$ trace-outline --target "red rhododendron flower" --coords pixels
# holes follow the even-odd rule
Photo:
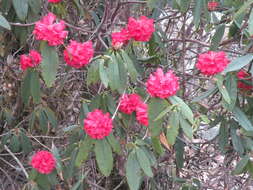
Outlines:
[[[179,86],[178,77],[176,77],[173,73],[173,71],[168,71],[168,72],[164,74],[162,69],[160,68],[158,68],[155,73],[151,74],[146,84],[147,90],[149,94],[153,97],[166,98],[175,95],[178,90],[179,90]]]
[[[21,55],[20,57],[20,61],[21,69],[23,70],[27,70],[25,69],[35,67],[40,64],[42,59],[40,53],[36,52],[38,51],[32,50],[29,53],[29,55]]]
[[[151,37],[153,32],[155,31],[154,26],[154,21],[153,19],[149,19],[145,16],[142,16],[138,19],[137,20],[131,17],[129,18],[128,22],[127,29],[129,33],[130,37],[137,41],[141,41],[144,42],[149,41],[149,40]]]
[[[32,158],[30,163],[32,167],[40,173],[43,174],[47,174],[51,173],[54,169],[56,165],[56,162],[54,157],[53,154],[47,151],[38,151]]]
[[[219,6],[219,2],[214,1],[210,1],[209,3],[208,1],[208,6],[207,6],[209,11],[213,11],[217,9],[216,8]]]
[[[136,108],[136,118],[139,123],[145,126],[148,126],[148,108],[147,104],[143,103],[140,103]]]
[[[221,72],[226,68],[229,63],[229,61],[227,57],[225,52],[222,51],[218,52],[210,51],[206,53],[204,53],[199,55],[197,65],[196,63],[196,67],[200,70],[202,74],[207,75],[214,75]]]
[[[128,114],[132,114],[136,109],[136,108],[141,101],[141,99],[139,95],[134,93],[135,94],[126,94],[122,95],[120,99],[120,103],[119,110],[124,113]]]
[[[89,112],[87,115],[86,119],[84,121],[84,129],[85,131],[91,138],[96,139],[102,139],[107,136],[111,133],[113,127],[112,123],[112,119],[110,117],[109,113],[103,114],[102,110],[96,109],[92,112]]]
[[[35,27],[33,33],[34,34],[36,39],[38,40],[42,40],[47,41],[50,46],[54,46],[58,45],[63,44],[63,40],[67,37],[68,32],[64,30],[65,28],[65,23],[62,19],[61,21],[57,23],[55,22],[56,18],[56,17],[53,13],[49,13],[45,16],[41,19],[42,20],[36,22]]]
[[[249,73],[242,69],[243,70],[240,70],[237,74],[238,79],[245,80],[251,82],[252,80],[251,75]],[[241,81],[238,81],[237,86],[239,88],[245,90],[251,90],[253,87],[253,86],[245,83]]]
[[[94,50],[92,46],[92,42],[90,41],[86,41],[88,42],[81,43],[71,40],[70,43],[64,51],[64,58],[67,64],[71,66],[76,68],[80,68],[88,64],[92,58],[94,54]]]
[[[112,40],[112,45],[115,49],[119,49],[120,48],[130,40],[130,38],[129,33],[127,29],[123,28],[120,32],[115,32],[111,34]]]
[[[63,0],[48,0],[48,2],[53,3],[58,3],[62,1]]]

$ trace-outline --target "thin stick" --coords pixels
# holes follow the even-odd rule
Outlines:
[[[5,150],[12,156],[19,165],[26,177],[28,179],[29,176],[24,167],[17,157],[16,157],[6,145],[4,145]]]
[[[112,117],[112,121],[114,119],[118,111],[120,104],[120,102],[119,102],[115,111]],[[126,88],[123,93],[124,96],[125,94]]]

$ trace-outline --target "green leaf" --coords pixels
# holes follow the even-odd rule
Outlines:
[[[43,59],[41,64],[42,70],[42,75],[44,79],[46,84],[48,87],[52,87],[53,84],[56,78],[56,76],[59,64],[59,58],[56,50],[55,47],[48,46],[48,44],[46,43],[44,43],[41,48],[41,51]]]
[[[252,9],[248,20],[248,27],[249,35],[252,36],[253,34],[253,11]]]
[[[99,64],[97,59],[96,61],[95,61],[92,63],[90,65],[88,69],[87,76],[87,85],[94,84],[98,82],[99,78]]]
[[[178,112],[172,112],[169,118],[169,125],[167,126],[167,130],[166,134],[167,140],[170,145],[174,145],[176,141],[176,137],[178,136],[179,132],[179,116]]]
[[[112,151],[110,146],[107,142],[106,139],[102,139],[104,140],[97,140],[95,144],[95,149],[94,149],[96,157],[96,160],[99,168],[102,174],[108,177],[110,174],[113,168],[113,160]]]
[[[175,107],[173,106],[168,106],[167,108],[160,113],[159,114],[155,119],[154,121],[160,120],[161,119]]]
[[[8,30],[11,30],[11,27],[9,23],[5,18],[6,17],[3,17],[0,13],[0,26]]]
[[[223,72],[225,73],[233,71],[236,71],[247,65],[251,62],[253,58],[253,54],[249,54],[242,56],[235,59],[229,64]]]
[[[212,88],[203,93],[199,96],[192,99],[193,104],[194,102],[198,102],[204,99],[217,92],[218,88],[216,86]]]
[[[28,0],[12,0],[15,11],[17,15],[20,20],[25,21],[26,17],[27,17],[28,9]]]
[[[84,161],[86,161],[93,146],[93,140],[91,138],[87,137],[82,141],[80,143],[79,150],[75,161],[75,165],[79,168]]]
[[[219,148],[221,149],[222,153],[226,153],[228,151],[229,143],[228,145],[229,139],[229,129],[227,125],[226,126],[226,121],[223,121],[220,126],[218,140]]]
[[[157,153],[161,156],[164,154],[164,150],[161,144],[159,137],[151,137],[152,145],[152,146]]]
[[[52,145],[51,150],[53,154],[56,159],[56,168],[58,172],[61,172],[62,170],[62,163],[60,155],[58,148],[53,144],[55,143],[52,143]]]
[[[241,156],[244,152],[244,149],[241,138],[238,136],[236,130],[237,132],[237,128],[233,127],[231,127],[230,132],[233,146],[236,152],[237,151]]]
[[[203,5],[203,0],[195,0],[195,4],[194,13],[193,12],[194,17],[193,21],[196,28],[198,28],[200,22],[200,18]]]
[[[225,83],[225,87],[226,87],[228,93],[231,100],[231,102],[232,103],[228,104],[225,102],[224,101],[225,105],[225,106],[228,110],[232,111],[233,110],[236,103],[237,97],[237,80],[235,75],[229,75]]]
[[[35,14],[39,14],[41,9],[41,0],[28,0],[29,5],[31,9]]]
[[[253,0],[249,0],[245,2],[244,2],[243,6],[241,6],[239,10],[235,13],[234,18],[235,20],[237,18],[242,14],[248,11],[245,11],[248,9],[253,2]]]
[[[47,175],[41,174],[39,172],[36,178],[36,181],[39,187],[39,189],[48,190],[52,189],[51,188],[50,186],[51,186]]]
[[[20,141],[23,152],[26,154],[30,153],[33,149],[30,139],[22,132],[20,136]]]
[[[176,96],[173,96],[169,98],[172,104],[177,105],[180,107],[180,110],[184,117],[188,119],[190,123],[191,122],[193,125],[194,121],[194,116],[192,111],[188,105],[180,98]]]
[[[31,87],[30,91],[31,89],[31,94],[33,98],[34,103],[38,104],[39,103],[40,103],[41,96],[40,85],[39,75],[38,72],[34,71],[32,73],[31,71],[30,87]]]
[[[128,71],[133,82],[136,82],[138,75],[138,73],[135,67],[133,62],[126,52],[123,50],[121,50],[121,54],[123,58],[123,60],[125,63]]]
[[[106,137],[107,140],[111,146],[114,152],[118,153],[116,154],[121,154],[121,148],[119,143],[112,133],[110,135]]]
[[[136,148],[136,151],[137,159],[139,163],[139,164],[146,175],[150,177],[153,177],[153,173],[151,168],[151,164],[148,157],[146,155],[144,151],[140,148]]]
[[[108,73],[110,73],[108,77],[109,77],[109,85],[112,90],[117,90],[120,92],[118,93],[123,93],[124,89],[125,88],[121,86],[121,82],[119,70],[118,62],[114,54],[111,55],[112,61],[111,59],[108,63]]]
[[[246,167],[249,161],[250,157],[247,155],[245,155],[237,164],[235,169],[233,170],[232,174],[234,175],[238,175],[244,172],[244,170]]]
[[[180,11],[183,13],[186,13],[190,5],[191,1],[192,0],[177,0],[178,3],[180,7]]]
[[[253,127],[251,122],[247,117],[244,112],[243,112],[239,109],[241,108],[235,107],[233,111],[233,113],[239,124],[247,131],[253,131]]]
[[[153,98],[151,98],[149,102],[148,109],[149,120],[149,124],[152,136],[159,136],[160,133],[162,129],[162,124],[163,120],[159,120],[155,121],[155,120],[162,111],[169,106],[168,102],[163,99]]]
[[[193,138],[193,130],[191,126],[184,118],[179,116],[180,121],[180,125],[183,130],[183,131],[188,138],[191,139]]]
[[[220,75],[216,76],[216,77],[218,80],[216,82],[219,90],[222,95],[223,99],[229,104],[231,103],[231,99],[226,88],[223,84],[224,78]]]
[[[31,82],[32,71],[30,69],[26,69],[28,70],[26,71],[24,79],[21,85],[21,96],[22,100],[26,106],[28,104],[29,98],[31,94],[31,90],[30,88],[31,84],[30,80]]]
[[[141,170],[139,163],[137,159],[136,154],[133,150],[129,155],[125,166],[126,168],[126,174],[127,180],[130,190],[138,190],[140,186],[142,177]]]
[[[10,140],[10,148],[13,153],[14,151],[14,153],[19,151],[21,147],[20,144],[21,146],[18,136],[14,135],[13,135]]]
[[[102,58],[101,61],[99,63],[99,71],[100,79],[105,87],[106,89],[108,86],[109,80],[106,70],[104,66],[104,61]]]
[[[225,24],[221,25],[218,25],[216,29],[216,31],[211,41],[211,45],[210,49],[213,50],[217,50],[222,39],[224,35],[225,29]]]
[[[54,112],[50,109],[50,108],[47,107],[43,108],[43,109],[47,116],[48,120],[54,128],[56,128],[58,124],[57,119]]]
[[[184,160],[184,149],[185,145],[184,142],[183,142],[179,139],[177,138],[175,145],[174,145],[176,153],[176,163],[178,168],[183,168]]]

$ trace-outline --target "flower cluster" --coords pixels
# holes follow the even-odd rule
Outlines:
[[[81,43],[71,40],[70,43],[64,51],[64,59],[68,65],[69,65],[75,68],[80,68],[88,64],[93,56],[94,52],[92,45],[92,42],[90,41],[82,43]]]
[[[63,0],[48,0],[49,3],[58,3],[62,1]]]
[[[103,114],[102,110],[96,109],[93,111],[88,113],[86,119],[84,119],[84,130],[91,138],[96,139],[102,139],[107,136],[111,133],[113,127],[112,123],[112,119],[110,117],[109,113]]]
[[[126,94],[122,95],[120,99],[120,103],[119,110],[124,113],[127,114],[132,114],[135,110],[136,112],[136,118],[139,123],[145,126],[148,126],[148,105],[143,102],[142,102],[141,98],[138,94],[132,93],[134,94]]]
[[[209,1],[207,7],[209,11],[215,11],[218,6],[219,6],[219,2],[214,1],[210,1],[210,3]]]
[[[149,41],[154,31],[155,31],[154,26],[154,20],[152,19],[150,19],[145,16],[142,16],[138,19],[136,19],[132,17],[129,18],[128,22],[127,27],[122,29],[120,32],[116,32],[112,33],[112,46],[116,49],[120,48],[123,45],[127,43],[130,39],[134,39],[136,41],[146,42]]]
[[[21,68],[22,70],[26,70],[27,68],[31,68],[35,67],[40,64],[42,59],[40,53],[36,52],[38,51],[32,50],[29,53],[29,55],[26,55],[24,54],[20,56],[20,62]]]
[[[160,68],[158,68],[155,73],[151,74],[147,82],[146,83],[146,87],[148,92],[152,97],[167,98],[176,94],[179,89],[179,86],[178,77],[173,74],[173,71],[168,71],[168,72],[164,74],[163,70]]]
[[[39,151],[33,155],[30,163],[32,167],[40,173],[43,174],[48,174],[52,172],[55,168],[56,164],[56,161],[52,153],[51,153],[47,151]]]
[[[250,74],[244,70],[243,69],[241,70],[237,73],[237,78],[240,80],[244,80],[250,82],[252,82],[252,78]],[[237,86],[239,88],[243,90],[252,90],[253,86],[245,83],[246,82],[238,81]]]
[[[64,39],[67,37],[68,32],[64,30],[65,28],[65,22],[62,20],[59,21],[61,22],[55,23],[56,17],[53,13],[48,13],[48,14],[41,19],[41,20],[36,22],[35,27],[33,33],[34,34],[36,39],[38,40],[42,40],[47,41],[50,46],[56,46],[62,44],[63,44]]]
[[[214,75],[223,71],[227,66],[230,63],[227,57],[225,52],[222,51],[218,52],[210,51],[206,53],[204,53],[199,55],[197,65],[196,63],[196,67],[200,70],[202,74],[207,75]]]

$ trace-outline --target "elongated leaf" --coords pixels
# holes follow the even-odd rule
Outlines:
[[[186,117],[192,124],[194,121],[194,116],[192,111],[188,105],[180,98],[176,96],[173,96],[169,98],[172,103],[173,104],[175,105],[179,105],[181,112],[185,118]]]
[[[192,139],[193,135],[193,130],[191,126],[187,121],[188,120],[186,120],[182,117],[180,117],[180,126],[183,130],[183,131],[188,138]]]
[[[226,88],[223,84],[224,78],[220,75],[215,78],[219,79],[217,81],[217,85],[219,90],[222,95],[223,99],[229,104],[231,103],[231,99]]]
[[[82,141],[80,143],[79,150],[75,161],[75,165],[79,168],[83,162],[87,160],[89,154],[93,146],[93,140],[88,137],[87,137]]]
[[[153,177],[153,173],[151,168],[151,164],[148,157],[147,157],[145,153],[141,148],[137,148],[136,151],[137,159],[139,163],[139,164],[146,175],[150,177]]]
[[[233,146],[236,152],[237,151],[241,156],[244,152],[244,149],[241,138],[238,136],[236,132],[237,130],[236,128],[232,127],[230,130],[232,142]]]
[[[105,87],[106,89],[108,86],[109,80],[108,75],[105,68],[104,67],[104,60],[101,60],[99,63],[99,71],[100,79]]]
[[[233,71],[236,71],[247,65],[251,62],[253,58],[253,54],[249,54],[242,56],[235,59],[229,64],[223,72],[225,73]]]
[[[222,153],[226,153],[228,149],[229,145],[228,143],[229,141],[229,128],[227,126],[225,121],[224,120],[221,124],[219,131],[218,142],[220,150],[221,148]]]
[[[32,11],[36,14],[40,14],[39,13],[41,9],[41,0],[28,0],[29,7],[30,7]]]
[[[119,64],[114,54],[112,54],[111,59],[112,57],[112,61],[109,61],[108,64],[109,82],[109,86],[110,86],[112,90],[117,90],[120,92],[118,93],[123,93],[124,89],[121,85],[121,83],[119,68],[118,64]]]
[[[32,73],[30,69],[28,69],[25,74],[25,77],[21,85],[21,96],[22,100],[26,106],[28,104],[29,98],[31,95],[30,84],[31,84],[30,80],[31,82],[31,77]]]
[[[203,0],[195,0],[195,4],[194,15],[194,21],[193,19],[195,27],[198,28],[200,21],[200,17],[203,5]]]
[[[243,173],[243,172],[247,165],[249,161],[249,158],[251,158],[247,155],[246,155],[237,163],[236,167],[232,173],[234,175],[238,175],[242,173]]]
[[[27,17],[28,9],[28,0],[12,0],[13,5],[16,13],[19,19],[23,21],[25,21],[26,17]]]
[[[161,119],[175,107],[173,106],[168,106],[167,108],[160,113],[159,114],[155,119],[154,121],[160,120]]]
[[[104,140],[100,140],[96,141],[95,146],[95,153],[98,166],[103,175],[108,176],[109,176],[113,168],[113,160],[112,151],[110,146],[105,139]]]
[[[52,145],[51,150],[53,154],[57,161],[56,164],[57,171],[60,172],[62,171],[62,163],[60,155],[58,148],[53,144],[55,143],[52,143]]]
[[[98,82],[100,76],[99,75],[99,60],[97,60],[93,62],[88,69],[87,78],[87,85],[94,84]]]
[[[173,112],[170,116],[169,121],[169,125],[167,127],[167,132],[166,134],[167,140],[170,145],[174,145],[176,141],[176,137],[178,136],[179,130],[179,114],[177,112]]]
[[[130,190],[138,190],[140,186],[142,177],[141,170],[139,163],[137,159],[136,153],[134,151],[129,154],[125,167],[126,167],[126,175],[128,184],[130,188]]]
[[[123,58],[123,59],[126,64],[127,69],[133,82],[136,82],[138,74],[138,73],[135,67],[133,62],[126,52],[123,50],[121,50],[121,54]]]
[[[238,122],[245,130],[249,131],[253,131],[253,127],[251,122],[247,117],[244,112],[243,112],[239,109],[241,108],[235,107],[233,111],[234,115]]]
[[[11,27],[9,23],[5,18],[5,16],[4,18],[1,14],[0,16],[0,26],[8,30],[11,30]]]
[[[121,148],[119,143],[116,138],[115,138],[113,134],[110,134],[110,135],[106,137],[114,152],[119,153],[117,154],[121,154]]]
[[[245,13],[246,11],[250,6],[253,2],[253,0],[249,0],[245,2],[244,3],[236,13],[235,12],[234,19],[238,18],[241,14]]]
[[[225,105],[225,108],[231,111],[232,111],[236,103],[237,97],[237,80],[235,75],[229,75],[229,76],[226,81],[225,84],[225,86],[229,95],[231,101],[230,104],[228,104],[225,102],[224,101]]]
[[[184,160],[184,149],[185,145],[181,140],[177,138],[175,145],[176,157],[176,163],[178,168],[183,168]]]
[[[30,153],[33,149],[30,139],[22,132],[20,136],[20,141],[23,152],[26,154]]]
[[[56,128],[58,123],[57,119],[54,112],[50,109],[50,108],[46,107],[44,109],[45,114],[46,113],[48,120],[51,124],[52,126]]]
[[[252,36],[253,34],[253,11],[252,9],[248,20],[248,27],[249,35]]]
[[[33,100],[36,104],[40,103],[41,96],[40,85],[39,76],[38,72],[34,71],[32,73],[31,71],[30,87],[31,87],[30,91],[31,89],[31,94],[33,98]]]
[[[217,50],[217,48],[218,48],[221,41],[224,35],[225,29],[225,24],[221,25],[218,25],[216,29],[216,31],[212,39],[211,44],[211,50]]]
[[[159,155],[163,155],[164,154],[164,150],[161,144],[159,137],[153,137],[151,138],[152,144],[152,145],[154,149]]]
[[[50,87],[52,86],[56,78],[57,71],[59,64],[59,60],[58,55],[56,51],[55,47],[48,46],[45,42],[41,47],[41,51],[43,59],[41,64],[42,70],[42,75],[44,79],[47,86]]]

